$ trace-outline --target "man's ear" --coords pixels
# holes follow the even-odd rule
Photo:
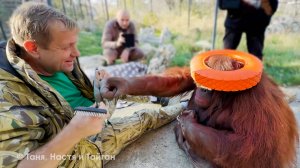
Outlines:
[[[25,40],[23,44],[24,48],[28,54],[29,53],[31,55],[36,57],[37,55],[38,57],[37,47],[38,47],[36,43],[37,42],[35,42],[32,40]]]

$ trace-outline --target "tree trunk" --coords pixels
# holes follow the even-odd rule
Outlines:
[[[0,27],[2,34],[3,37],[6,42],[7,40],[7,39],[5,31],[2,25],[2,21],[0,19]]]
[[[214,17],[214,22],[212,36],[212,44],[211,49],[215,49],[215,45],[217,30],[217,24],[218,10],[218,0],[215,0],[215,4]]]
[[[174,8],[175,4],[174,0],[165,0],[165,1],[167,5],[169,10],[172,11]]]
[[[53,7],[52,6],[52,0],[47,0],[48,7],[49,6]]]
[[[61,0],[62,5],[63,9],[63,13],[66,14],[66,10],[64,0]]]
[[[121,6],[120,0],[117,0],[117,5],[119,9]]]
[[[190,18],[191,10],[192,0],[189,0],[188,3],[188,29],[190,26]]]
[[[133,0],[132,1],[132,10],[134,10],[134,9],[135,3],[134,5],[135,1]]]
[[[109,19],[108,7],[107,0],[104,0],[105,4],[106,18],[107,22]]]
[[[74,5],[73,0],[70,0],[70,6],[72,7],[73,15],[76,21],[77,21],[77,18],[75,4]]]
[[[88,19],[90,20],[89,8],[87,4],[84,4],[85,9],[85,13]]]
[[[179,0],[179,14],[181,17],[182,13],[182,6],[183,0]]]
[[[92,1],[88,0],[89,10],[89,12],[91,20],[93,20],[93,11],[92,7],[91,2]]]
[[[298,0],[295,0],[295,9],[296,7],[295,12],[295,16],[299,15],[298,14],[298,7],[299,3],[298,5]]]
[[[124,9],[127,10],[127,7],[126,0],[122,1],[124,2]]]
[[[84,17],[82,6],[81,0],[79,0],[79,5],[81,16],[82,20]]]

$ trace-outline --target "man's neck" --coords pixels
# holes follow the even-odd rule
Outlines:
[[[33,70],[39,75],[47,76],[51,76],[55,73],[51,73],[47,71],[46,71],[43,69],[41,67],[38,63],[39,62],[37,62],[29,56],[28,55],[24,55],[26,56],[23,56],[23,58],[25,61],[26,62],[30,65]]]
[[[117,23],[117,27],[121,32],[125,33],[127,30],[128,29],[123,29],[118,23],[117,21],[116,25]]]

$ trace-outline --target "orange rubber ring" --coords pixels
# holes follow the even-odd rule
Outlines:
[[[239,51],[225,49],[227,50],[214,50],[205,52],[198,55],[192,58],[190,65],[191,75],[195,82],[195,83],[210,89],[221,91],[239,91],[247,89],[252,87],[256,85],[260,81],[263,69],[263,64],[258,58],[251,54]],[[236,70],[228,71],[215,70],[207,66],[205,62],[208,58],[215,55],[227,56],[244,64],[242,68]]]

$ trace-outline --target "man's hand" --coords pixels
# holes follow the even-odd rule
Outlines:
[[[51,158],[51,155],[56,154],[54,155],[61,156],[65,155],[72,150],[75,145],[83,138],[100,133],[104,125],[104,120],[110,115],[107,114],[100,117],[90,116],[75,115],[67,126],[62,129],[58,134],[54,136],[55,137],[42,146],[41,146],[33,151],[31,151],[29,155],[41,156],[45,156],[46,159],[41,160],[37,159],[32,159],[25,157],[18,165],[18,167],[27,168],[35,167],[44,168],[42,167],[48,168],[52,167],[54,168],[58,167],[59,163],[62,159],[48,159],[46,158]],[[105,108],[104,105],[100,107]]]
[[[128,82],[126,79],[119,77],[109,77],[111,78],[106,78],[102,80],[101,80],[100,84],[101,88],[100,89],[100,93],[103,98],[111,99],[124,95],[128,93]]]
[[[95,75],[95,79],[99,81],[103,80],[102,79],[110,77],[110,74],[106,71],[103,69],[99,69],[101,70],[97,70]]]
[[[116,46],[118,47],[122,46],[123,43],[125,43],[125,38],[123,37],[123,33],[121,33],[123,32],[119,33],[119,36],[116,42]]]
[[[89,136],[94,135],[100,132],[104,126],[104,121],[108,118],[110,114],[108,113],[101,116],[92,116],[76,115],[74,116],[68,125],[68,127],[72,130],[74,130],[74,134],[78,135],[81,138],[79,139],[84,138]],[[104,104],[105,103],[100,103],[100,107],[98,108],[106,108]]]

